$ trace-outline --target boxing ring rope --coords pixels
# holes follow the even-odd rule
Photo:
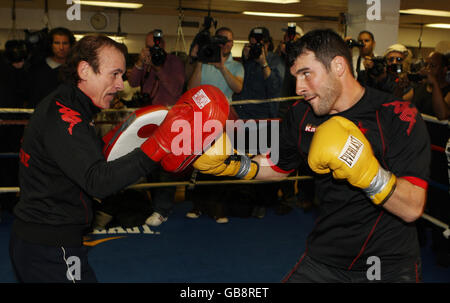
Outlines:
[[[216,185],[243,184],[269,183],[313,179],[313,176],[293,176],[280,179],[266,180],[237,180],[203,181],[194,181],[168,182],[144,183],[130,185],[127,189],[141,190],[150,188],[176,186],[184,187]],[[272,102],[280,102],[301,100],[304,98],[297,96],[285,97],[265,99],[258,100],[254,99],[234,101],[230,104],[231,106],[246,104],[256,104]],[[448,240],[450,236],[450,227],[443,222],[425,213],[420,217],[439,227],[444,229],[443,235]],[[13,108],[0,108],[0,113],[9,114],[32,114],[35,109]],[[449,120],[439,120],[435,117],[421,113],[422,118],[426,121],[437,124],[449,126]],[[0,119],[0,126],[5,125],[26,125],[28,120],[4,120]],[[0,193],[20,193],[20,187],[0,187]],[[101,112],[134,112],[138,108],[122,108],[120,109],[105,109]],[[0,153],[0,159],[18,157],[19,153]],[[450,187],[428,180],[432,186],[448,191]],[[445,148],[440,146],[432,145],[431,148],[433,150],[445,153]],[[112,124],[119,123],[122,121],[96,121],[96,123],[107,123]]]

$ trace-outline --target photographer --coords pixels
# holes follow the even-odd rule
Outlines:
[[[374,50],[376,44],[373,33],[369,31],[364,30],[359,33],[357,41],[356,41],[349,37],[345,38],[347,45],[351,48],[358,47],[359,52],[358,56],[354,56],[353,59],[354,73],[358,79],[362,71],[369,69],[373,67],[373,63],[371,59],[375,57]]]
[[[448,55],[446,56],[438,52],[433,52],[426,58],[424,68],[421,69],[418,74],[410,74],[408,75],[411,81],[418,81],[422,80],[422,82],[409,93],[404,99],[410,101],[417,107],[420,112],[428,115],[435,116],[440,120],[448,119],[450,111],[450,84],[447,80],[446,77],[448,70]]]
[[[358,80],[362,85],[366,85],[392,94],[399,98],[406,99],[412,88],[407,76],[407,72],[409,69],[409,58],[411,57],[410,52],[406,47],[400,44],[394,44],[389,47],[382,58],[378,57],[371,58],[370,68],[360,73]]]
[[[183,92],[183,88],[185,80],[184,62],[176,56],[165,51],[165,41],[161,30],[156,29],[146,34],[145,46],[141,51],[136,63],[129,74],[127,74],[129,83],[131,87],[141,87],[141,97],[139,106],[156,105],[170,106],[176,103]],[[172,210],[174,202],[176,187],[162,187],[150,190],[152,199],[152,207],[154,212],[146,219],[146,224],[153,226],[158,226],[165,222]],[[161,169],[156,169],[147,176],[148,182],[169,181],[174,181],[174,177],[170,174]]]
[[[33,65],[30,72],[32,81],[30,83],[30,98],[28,107],[35,108],[40,101],[59,86],[61,82],[59,75],[60,68],[65,62],[70,50],[76,42],[74,35],[69,29],[61,27],[52,29],[48,35],[49,40],[48,42],[47,57]],[[47,41],[43,36],[41,36],[43,44]],[[39,54],[34,54],[35,56],[39,56]]]
[[[281,90],[280,97],[290,97],[296,95],[295,91],[296,83],[295,77],[290,74],[289,68],[286,68],[288,64],[287,61],[287,49],[291,46],[293,42],[297,41],[301,36],[302,30],[294,23],[288,23],[288,27],[285,32],[283,39],[279,44],[274,53],[281,57],[284,63],[285,67],[284,79]],[[295,100],[290,101],[284,101],[279,104],[279,114],[280,118],[283,118]]]
[[[156,29],[146,34],[145,46],[141,51],[138,59],[129,76],[128,80],[131,87],[141,87],[141,93],[146,97],[142,99],[141,106],[151,105],[162,105],[166,106],[174,104],[182,94],[185,78],[183,62],[175,55],[166,53],[165,49],[165,42],[162,36],[162,31]]]
[[[245,71],[244,84],[242,91],[234,96],[232,100],[262,99],[266,99],[280,97],[282,85],[285,73],[285,65],[281,57],[273,53],[273,42],[268,29],[262,27],[258,27],[251,30],[249,37],[250,44],[248,44],[244,47],[242,57]],[[239,117],[242,119],[265,119],[278,117],[278,104],[275,102],[268,103],[240,105],[235,107]]]
[[[190,89],[203,84],[208,84],[216,86],[223,92],[231,103],[233,93],[237,93],[241,92],[243,86],[244,70],[242,64],[234,60],[231,54],[231,52],[233,45],[233,34],[230,28],[223,27],[216,30],[215,36],[221,36],[225,37],[224,42],[226,43],[220,45],[220,62],[214,62],[204,63],[200,60],[194,60],[194,69],[188,81],[187,88]],[[190,56],[194,58],[198,58],[199,45],[194,44],[191,50]]]
[[[243,50],[242,57],[245,71],[244,84],[242,92],[233,96],[233,100],[264,99],[276,98],[281,96],[281,90],[285,73],[285,63],[281,58],[273,52],[274,46],[268,29],[264,27],[256,27],[251,30],[248,38],[250,43],[245,46]],[[277,201],[277,195],[279,184],[275,183],[270,183],[266,184],[253,185],[247,190],[254,193],[255,201],[252,216],[262,219],[265,215],[267,209],[273,201]],[[263,119],[278,118],[278,102],[266,102],[268,103],[248,104],[235,106],[236,111],[240,119]]]
[[[192,43],[190,55],[193,67],[193,71],[187,83],[188,89],[204,84],[209,84],[215,86],[221,90],[231,103],[233,93],[237,93],[241,92],[243,85],[244,69],[241,63],[233,59],[231,52],[233,45],[233,33],[230,28],[224,27],[217,29],[213,37],[210,36],[209,31],[212,20],[207,17],[203,26],[203,30],[199,32]],[[200,186],[188,191],[187,194],[193,202],[193,208],[186,215],[187,218],[196,219],[203,213],[207,214],[215,219],[216,223],[223,224],[229,222],[224,199],[228,191],[227,187],[219,186]],[[202,180],[211,179],[211,176],[204,176],[200,175],[197,180]],[[213,51],[218,45],[218,57]],[[230,120],[235,115],[230,113]],[[217,60],[219,56],[220,62],[212,62]]]

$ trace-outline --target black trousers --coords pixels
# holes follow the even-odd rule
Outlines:
[[[23,283],[95,283],[97,280],[94,272],[88,263],[87,250],[87,246],[77,247],[57,247],[34,244],[23,240],[12,231],[10,241],[10,257],[17,280]]]
[[[412,262],[409,264],[405,264],[393,267],[391,266],[387,268],[381,264],[380,271],[380,280],[368,278],[367,271],[359,271],[340,269],[326,265],[315,260],[307,255],[304,255],[297,264],[295,268],[287,275],[283,282],[290,283],[367,283],[371,282],[392,283],[415,283],[422,282],[421,264],[420,259],[416,262]]]

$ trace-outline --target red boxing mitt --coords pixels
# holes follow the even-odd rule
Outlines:
[[[180,172],[190,165],[198,156],[202,154],[203,150],[207,150],[213,141],[220,136],[223,131],[229,112],[229,104],[227,99],[223,93],[216,87],[209,85],[202,85],[188,91],[182,95],[175,105],[169,111],[166,117],[159,127],[155,130],[152,136],[141,145],[141,149],[155,162],[161,162],[162,167],[167,171],[172,172]]]

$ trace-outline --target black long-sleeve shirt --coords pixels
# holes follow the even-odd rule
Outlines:
[[[393,96],[366,86],[364,96],[353,106],[345,111],[332,115],[316,116],[307,102],[299,102],[293,106],[280,126],[280,150],[277,168],[287,172],[297,168],[303,159],[307,160],[310,145],[317,127],[335,115],[344,117],[355,123],[370,143],[375,156],[382,167],[418,186],[426,188],[429,176],[431,152],[429,136],[425,124],[417,110],[410,102],[400,101]],[[404,221],[372,203],[363,190],[351,185],[347,181],[333,179],[332,173],[315,176],[316,191],[320,204],[320,213],[313,230],[307,239],[307,254],[312,258],[325,264],[339,268],[365,271],[368,267],[366,261],[371,256],[378,256],[386,271],[390,266],[404,262],[414,263],[420,254],[415,225]]]
[[[138,181],[140,177],[147,175],[157,164],[147,157],[143,151],[138,148],[126,155],[111,162],[106,162],[102,150],[102,142],[96,133],[93,118],[100,109],[95,106],[90,98],[75,86],[63,83],[57,90],[43,100],[36,109],[26,129],[20,155],[21,161],[19,175],[21,192],[19,201],[14,210],[17,219],[14,226],[15,233],[31,242],[49,245],[81,245],[82,233],[91,223],[93,215],[92,208],[93,198],[104,198]]]

